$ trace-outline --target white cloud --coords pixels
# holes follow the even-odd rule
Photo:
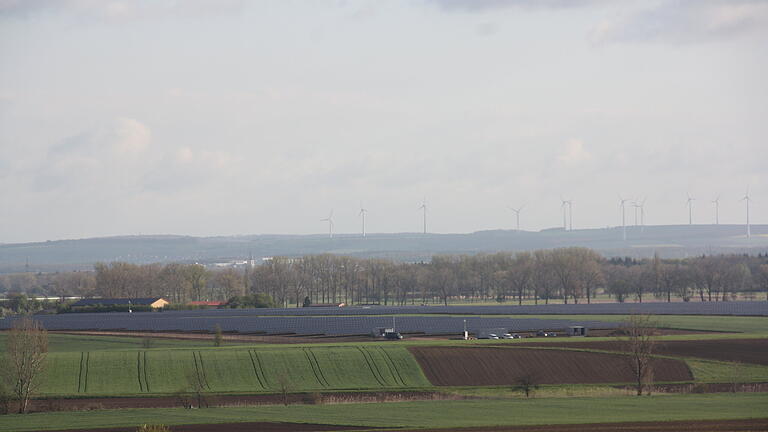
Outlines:
[[[686,43],[708,41],[760,32],[768,31],[768,2],[761,0],[683,0],[652,3],[640,3],[638,8],[629,7],[616,14],[597,23],[590,32],[589,39],[595,44],[618,42],[663,42]]]
[[[592,154],[585,149],[583,141],[578,139],[571,139],[564,145],[564,149],[558,158],[559,162],[568,165],[574,165],[589,161],[592,159]]]

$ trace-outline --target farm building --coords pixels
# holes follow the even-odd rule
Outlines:
[[[71,308],[95,306],[99,305],[106,306],[124,306],[128,305],[137,306],[148,306],[154,309],[159,309],[164,307],[170,303],[166,300],[159,297],[152,298],[96,298],[82,299],[73,304]]]
[[[569,326],[567,330],[567,336],[587,336],[588,334],[588,328],[583,326]]]

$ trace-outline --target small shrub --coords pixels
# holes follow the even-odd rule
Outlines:
[[[222,345],[223,341],[223,336],[221,326],[217,323],[214,328],[215,333],[214,334],[214,346],[219,347]]]

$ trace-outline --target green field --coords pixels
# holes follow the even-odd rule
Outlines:
[[[0,416],[0,429],[7,432],[58,429],[133,426],[144,423],[191,424],[259,421],[301,422],[388,428],[467,427],[506,425],[521,425],[647,421],[735,419],[744,418],[765,418],[768,394],[764,393],[676,395],[671,396],[582,398],[494,400],[434,401],[373,404],[306,405],[200,409],[196,410],[172,409],[137,409],[79,412],[61,412]]]
[[[49,333],[49,352],[74,352],[104,350],[135,349],[142,349],[143,343],[145,338],[125,336],[101,336]],[[159,348],[208,347],[213,346],[212,336],[207,340],[189,340],[175,339],[151,338],[152,348]],[[0,332],[0,346],[4,346],[7,336],[4,332]]]
[[[172,393],[191,390],[197,382],[203,391],[220,393],[233,392],[276,392],[284,388],[293,392],[305,391],[421,388],[430,386],[418,365],[406,348],[398,346],[362,345],[356,347],[346,346],[330,346],[263,348],[245,349],[241,348],[167,349],[61,352],[49,354],[40,394],[44,396],[83,396],[130,395]]]

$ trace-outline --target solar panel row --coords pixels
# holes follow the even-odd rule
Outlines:
[[[593,328],[614,328],[617,324],[587,320],[567,320],[499,318],[435,316],[402,316],[394,318],[390,316],[354,316],[340,317],[336,316],[314,317],[255,317],[251,316],[170,317],[168,313],[114,313],[79,315],[45,315],[37,317],[48,330],[115,330],[138,331],[179,331],[184,332],[211,331],[219,324],[224,332],[257,333],[265,334],[330,335],[354,335],[369,334],[373,329],[382,327],[393,328],[402,333],[449,334],[459,334],[463,331],[465,318],[468,330],[474,332],[478,330],[492,328],[503,328],[513,332],[533,331],[541,329],[550,330],[560,330],[572,325],[581,325]],[[9,327],[11,319],[0,320],[0,328]]]
[[[269,309],[221,309],[135,313],[81,313],[36,316],[48,330],[118,330],[141,331],[211,331],[217,323],[225,331],[271,334],[301,334],[349,335],[366,334],[377,327],[392,327],[393,316],[397,315],[395,328],[404,333],[449,334],[462,332],[465,318],[470,331],[491,328],[505,328],[511,331],[528,331],[542,329],[554,330],[573,325],[583,325],[593,328],[613,328],[615,324],[595,321],[488,317],[483,315],[570,314],[621,314],[640,313],[651,314],[768,316],[768,302],[690,302],[686,303],[619,303],[522,306],[385,306],[329,308]],[[0,329],[10,328],[13,318],[0,320]]]

